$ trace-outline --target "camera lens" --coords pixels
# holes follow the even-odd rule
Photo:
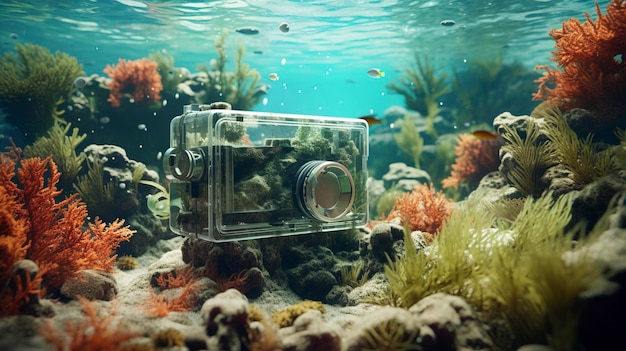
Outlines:
[[[345,220],[344,216],[350,212],[354,199],[354,193],[355,191],[353,179],[346,167],[339,163],[331,161],[309,161],[300,167],[297,173],[295,188],[296,203],[299,209],[308,217],[324,222],[331,222]]]
[[[179,150],[171,148],[165,152],[163,163],[168,178],[172,177],[182,181],[197,181],[202,177],[204,170],[204,158],[202,152],[199,150]]]

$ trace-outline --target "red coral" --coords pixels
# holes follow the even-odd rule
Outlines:
[[[110,95],[108,101],[115,107],[119,107],[122,96],[126,94],[130,95],[137,102],[158,102],[160,99],[160,93],[163,89],[161,80],[161,76],[158,72],[158,64],[148,59],[143,59],[132,61],[127,61],[120,58],[117,66],[108,65],[104,70],[112,79],[108,85],[110,89]]]
[[[461,134],[456,138],[457,144],[455,150],[456,160],[452,167],[451,175],[442,181],[442,186],[445,188],[453,187],[457,189],[462,182],[474,183],[478,181],[485,175],[490,172],[497,170],[500,163],[499,154],[498,154],[500,146],[498,141],[494,140],[481,140],[469,134]]]
[[[16,161],[4,155],[0,155],[0,238],[0,284],[5,284],[10,277],[13,263],[26,258],[35,262],[43,273],[42,285],[56,290],[60,288],[63,282],[80,270],[93,269],[111,271],[115,260],[115,250],[121,241],[129,240],[134,232],[123,225],[123,220],[116,220],[108,226],[97,218],[93,223],[88,223],[88,230],[82,230],[87,214],[86,206],[74,195],[57,202],[56,198],[62,193],[57,187],[61,175],[50,157],[43,160],[37,158],[22,160],[18,172],[17,181],[14,181]],[[0,301],[12,298],[7,291],[3,290],[0,294]]]
[[[411,230],[415,231],[417,230],[434,235],[438,234],[445,219],[449,217],[452,211],[452,203],[445,197],[441,191],[436,193],[432,185],[423,184],[415,187],[411,193],[405,193],[401,198],[397,198],[393,208],[385,220],[390,221],[397,218],[401,220],[403,224],[408,224]]]
[[[64,332],[59,332],[56,327],[53,320],[49,320],[40,328],[39,333],[58,351],[102,351],[125,350],[120,344],[137,337],[141,336],[141,334],[130,330],[125,326],[120,323],[116,311],[108,315],[104,315],[103,310],[97,310],[93,302],[81,298],[80,301],[87,318],[74,323],[67,321]]]
[[[599,117],[613,120],[626,114],[626,53],[626,2],[622,0],[614,0],[609,3],[606,14],[602,14],[598,4],[596,3],[597,20],[593,21],[588,13],[585,13],[586,21],[581,24],[575,17],[563,22],[562,29],[551,30],[550,35],[556,42],[553,60],[564,70],[551,69],[546,66],[539,66],[535,68],[547,70],[536,82],[540,83],[538,91],[532,98],[549,101],[563,110],[575,108],[585,108]]]

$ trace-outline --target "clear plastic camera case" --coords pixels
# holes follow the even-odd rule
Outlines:
[[[170,146],[164,156],[164,170],[170,182],[170,228],[179,235],[217,242],[343,230],[367,224],[368,204],[366,187],[368,147],[368,124],[361,119],[341,118],[227,110],[203,110],[197,105],[185,106],[185,112],[171,121]]]

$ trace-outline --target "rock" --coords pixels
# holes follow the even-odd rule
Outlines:
[[[100,300],[109,301],[115,298],[118,290],[117,287],[117,283],[113,275],[106,272],[88,269],[77,272],[74,277],[70,278],[64,282],[61,288],[61,293],[68,298],[76,299],[80,297],[83,297],[89,300]]]
[[[619,172],[598,179],[587,185],[579,192],[574,195],[571,208],[572,220],[569,227],[575,226],[580,220],[587,220],[587,231],[591,230],[596,223],[602,216],[605,212],[611,200],[618,194],[626,195],[626,172]]]
[[[385,188],[388,189],[396,188],[398,185],[406,187],[408,183],[413,186],[407,191],[411,191],[415,185],[423,184],[427,184],[431,182],[431,178],[426,171],[411,167],[402,162],[397,162],[389,164],[389,170],[382,178],[385,184]],[[399,183],[402,179],[406,182]]]
[[[208,349],[224,350],[231,351],[238,351],[244,349],[248,339],[249,320],[248,322],[249,307],[247,298],[237,290],[230,289],[206,301],[201,308],[200,314],[205,326],[205,331],[208,338],[207,343]]]
[[[321,271],[314,271],[306,275],[302,281],[299,293],[304,299],[319,300],[324,300],[326,296],[334,286],[338,284],[337,280],[331,272],[323,270]]]
[[[323,300],[328,304],[343,306],[347,305],[349,300],[348,295],[351,287],[345,286],[334,285],[332,288]]]
[[[282,337],[283,345],[283,351],[315,351],[319,350],[330,351],[337,351],[341,350],[341,338],[338,332],[341,328],[333,324],[324,322],[320,311],[314,310],[309,310],[297,318],[292,326],[280,329],[278,334]]]
[[[425,325],[431,328],[435,335],[435,339],[438,349],[471,350],[494,350],[495,346],[489,335],[489,326],[481,321],[478,314],[466,301],[459,297],[442,293],[436,293],[421,300],[409,308],[408,310],[415,318],[420,325]]]
[[[353,326],[344,339],[344,351],[350,351],[371,350],[394,350],[409,349],[421,349],[430,350],[434,342],[434,336],[431,330],[427,327],[419,324],[414,315],[408,311],[399,307],[384,306],[372,313],[369,313],[361,317],[354,322]]]

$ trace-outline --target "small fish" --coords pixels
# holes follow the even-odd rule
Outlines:
[[[253,27],[244,27],[234,30],[237,32],[246,35],[254,35],[259,34],[259,30],[257,28]]]
[[[279,77],[277,73],[270,73],[268,76],[269,79],[273,81],[278,81],[279,79]]]
[[[18,34],[14,33],[12,33],[9,35],[11,39],[15,40],[19,39],[19,38]]]
[[[285,33],[289,32],[290,28],[288,23],[286,22],[282,22],[279,26],[279,30],[284,33]]]
[[[381,124],[382,122],[382,120],[378,119],[374,116],[377,116],[374,114],[370,114],[372,115],[366,115],[359,117],[358,118],[366,121],[370,127],[376,125]]]
[[[472,132],[472,135],[478,139],[483,140],[500,140],[502,137],[489,131],[485,130],[477,130]]]
[[[439,23],[443,26],[447,26],[450,27],[455,25],[457,23],[453,20],[447,19],[449,20],[443,20]]]
[[[252,53],[256,54],[260,55],[263,54],[263,51],[259,50],[252,51],[254,52]]]
[[[378,68],[374,68],[369,70],[368,69],[367,73],[370,77],[375,78],[380,78],[385,76],[385,73]]]

